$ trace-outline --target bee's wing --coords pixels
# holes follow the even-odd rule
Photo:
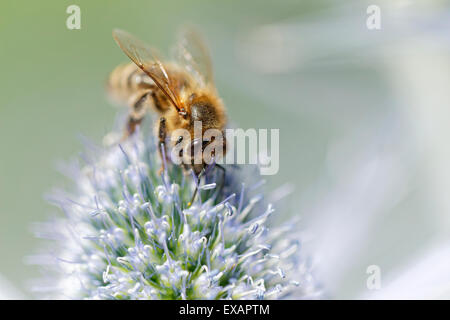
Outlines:
[[[115,29],[113,32],[113,37],[119,46],[130,59],[149,76],[152,78],[155,83],[171,101],[175,108],[180,112],[180,102],[176,88],[172,85],[172,81],[163,64],[157,57],[156,51],[142,41],[130,34],[120,29]]]
[[[214,81],[213,76],[213,72],[211,59],[208,48],[205,44],[203,39],[200,34],[191,28],[187,28],[180,33],[179,39],[174,51],[175,58],[201,85],[213,84]]]

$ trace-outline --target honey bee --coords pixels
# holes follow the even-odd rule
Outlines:
[[[163,158],[161,170],[164,170],[165,160],[168,160],[167,146],[169,136],[175,145],[186,144],[193,148],[195,144],[201,144],[202,156],[205,149],[210,146],[209,150],[216,150],[210,144],[219,145],[222,154],[212,154],[211,157],[222,157],[226,151],[226,143],[224,133],[221,139],[215,139],[203,140],[204,133],[209,129],[216,129],[223,133],[226,123],[225,107],[216,90],[213,79],[212,65],[209,52],[198,34],[191,30],[185,32],[175,48],[175,61],[166,63],[161,60],[155,50],[140,40],[125,31],[115,29],[113,33],[113,37],[119,46],[132,62],[117,67],[110,75],[107,86],[110,94],[117,101],[127,105],[130,109],[124,134],[124,139],[133,134],[149,110],[153,110],[159,114],[159,120],[155,127],[157,136],[159,140],[159,154]],[[201,163],[194,162],[194,157],[190,156],[192,160],[187,163],[183,163],[184,169],[192,169],[197,177],[197,186],[191,200],[191,204],[196,196],[200,179],[209,163],[202,159]],[[183,136],[171,137],[177,129],[186,129],[194,140],[185,142]],[[201,121],[202,136],[195,138],[194,123]],[[223,179],[225,176],[225,169],[216,163],[215,166],[223,171]]]

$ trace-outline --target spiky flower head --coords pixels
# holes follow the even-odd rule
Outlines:
[[[166,171],[160,172],[161,163],[152,133],[139,132],[122,144],[103,148],[89,148],[82,158],[84,163],[70,169],[76,188],[69,194],[62,192],[54,193],[50,200],[64,212],[64,217],[36,226],[38,236],[52,239],[45,253],[31,258],[30,262],[45,265],[45,277],[33,288],[39,292],[39,297],[87,299],[260,299],[317,297],[318,292],[306,261],[301,256],[299,240],[293,223],[276,228],[268,228],[268,219],[275,211],[273,205],[266,202],[262,193],[258,193],[261,185],[257,168],[226,166],[225,180],[213,167],[208,168],[205,177],[201,182],[199,195],[192,205],[188,205],[197,181],[191,174],[186,175],[180,166],[166,164]]]

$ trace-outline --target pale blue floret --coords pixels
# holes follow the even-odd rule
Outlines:
[[[254,192],[262,186],[255,171],[249,168],[228,166],[224,185],[217,170],[210,170],[201,184],[197,199],[191,206],[187,205],[194,190],[196,180],[190,175],[185,175],[180,167],[167,164],[166,171],[159,175],[160,162],[152,135],[140,132],[121,145],[94,151],[85,155],[85,163],[74,172],[76,188],[71,195],[58,194],[51,199],[66,214],[45,226],[50,230],[40,235],[53,240],[45,256],[37,256],[30,260],[41,264],[46,261],[46,279],[35,287],[40,293],[48,293],[50,297],[83,299],[261,299],[317,297],[319,291],[306,262],[300,253],[300,243],[293,223],[277,228],[268,228],[268,221],[276,208],[265,201],[264,195]]]

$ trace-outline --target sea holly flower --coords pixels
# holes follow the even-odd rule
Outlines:
[[[90,146],[82,157],[83,163],[67,170],[76,184],[71,193],[55,192],[49,200],[60,208],[64,216],[36,226],[38,236],[49,239],[49,247],[41,254],[30,258],[30,262],[42,265],[46,270],[44,278],[34,286],[40,297],[86,299],[247,299],[314,298],[320,295],[306,258],[304,258],[296,224],[291,222],[274,228],[269,222],[276,209],[261,192],[262,183],[256,167],[226,165],[225,178],[210,165],[200,183],[198,196],[191,206],[189,202],[196,186],[196,177],[187,173],[179,166],[166,163],[164,171],[160,172],[161,162],[153,135],[147,132],[139,132],[119,145],[98,148]]]

